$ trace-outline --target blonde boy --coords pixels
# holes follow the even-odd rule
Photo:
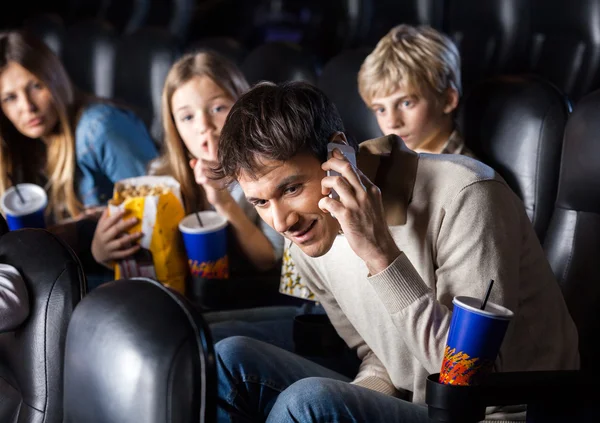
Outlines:
[[[364,60],[358,75],[358,86],[361,97],[373,111],[384,135],[395,134],[401,137],[408,147],[418,152],[473,155],[465,146],[462,138],[456,129],[453,116],[459,102],[461,91],[460,55],[456,46],[448,37],[428,26],[415,27],[407,25],[400,25],[395,27],[379,41],[372,53]]]

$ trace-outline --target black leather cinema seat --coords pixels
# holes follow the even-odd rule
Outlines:
[[[241,68],[247,79],[251,85],[263,80],[271,81],[277,83],[288,81],[305,81],[311,83],[316,84],[316,69],[314,60],[299,46],[294,44],[281,42],[275,42],[262,45],[250,52],[245,58]]]
[[[543,240],[554,206],[558,180],[563,134],[570,109],[568,101],[555,87],[540,78],[528,77],[495,77],[475,85],[464,98],[459,113],[460,124],[466,143],[481,161],[493,167],[506,181],[523,201],[527,213],[540,240]]]
[[[148,279],[134,279],[109,282],[92,291],[75,310],[67,334],[65,362],[65,393],[64,397],[65,423],[203,423],[215,422],[217,388],[214,352],[209,330],[198,311],[192,308],[186,300],[159,283]]]
[[[531,7],[531,31],[528,48],[528,60],[527,69],[550,80],[575,101],[584,95],[599,87],[600,67],[600,36],[598,32],[600,17],[600,1],[596,0],[561,1],[529,0]]]
[[[164,29],[154,28],[145,28],[132,34],[121,37],[116,56],[116,66],[114,80],[114,98],[132,106],[137,113],[147,124],[151,134],[157,143],[162,139],[161,110],[161,95],[166,76],[172,65],[181,53],[177,42],[173,36]]]
[[[522,65],[526,43],[523,42],[527,35],[528,2],[521,0],[446,0],[446,8],[444,30],[455,42],[461,54],[463,88],[467,88],[478,81],[488,76],[514,72]]]
[[[318,85],[335,104],[345,125],[346,134],[358,143],[363,141],[381,136],[382,134],[373,113],[364,103],[358,92],[357,74],[364,60],[372,49],[366,48],[344,51],[332,59],[325,65],[319,78]]]
[[[557,200],[544,245],[548,258],[561,287],[571,314],[578,328],[582,369],[596,372],[600,375],[596,360],[600,359],[600,347],[596,339],[600,331],[600,286],[597,266],[600,255],[600,167],[598,163],[600,152],[600,91],[596,91],[582,99],[577,105],[567,125],[565,132]]]
[[[45,230],[25,229],[6,233],[0,237],[0,262],[12,265],[20,272],[26,284],[30,302],[30,314],[26,321],[14,331],[0,334],[0,423],[63,423],[63,364],[67,326],[73,310],[84,294],[85,282],[83,272],[77,258],[63,242]]]
[[[112,26],[104,21],[93,19],[77,23],[67,29],[67,42],[64,49],[63,62],[72,80],[76,86],[84,91],[103,97],[110,98],[113,94],[113,87],[115,68],[115,59],[118,40],[116,32]]]

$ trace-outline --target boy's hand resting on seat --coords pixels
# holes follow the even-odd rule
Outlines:
[[[318,206],[324,211],[331,213],[336,217],[347,240],[352,249],[366,264],[372,276],[386,269],[401,253],[393,239],[387,225],[379,188],[368,179],[363,173],[349,162],[338,149],[335,149],[332,157],[321,166],[324,171],[332,170],[338,172],[342,176],[327,176],[321,180],[322,194],[326,196],[320,199]],[[332,188],[339,194],[339,200],[328,197]]]
[[[234,201],[228,190],[224,180],[215,180],[208,177],[210,170],[214,165],[214,163],[200,159],[192,159],[189,163],[190,167],[193,169],[196,182],[204,188],[207,200],[214,208],[222,207],[229,204]]]
[[[126,211],[121,211],[109,216],[107,208],[102,214],[98,223],[91,246],[91,250],[94,258],[97,262],[111,269],[114,261],[126,258],[138,251],[141,248],[137,242],[142,236],[141,232],[129,234],[126,231],[138,223],[138,218],[122,219]]]

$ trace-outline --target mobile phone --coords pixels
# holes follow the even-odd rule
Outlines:
[[[336,149],[340,150],[346,159],[356,166],[356,153],[354,149],[350,146],[346,144],[332,143],[327,144],[327,158],[330,159],[333,154],[333,150]],[[339,195],[332,189],[328,197],[335,199],[339,199]],[[338,172],[330,170],[327,171],[327,176],[341,176]]]

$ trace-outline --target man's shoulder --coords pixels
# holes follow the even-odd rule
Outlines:
[[[428,181],[433,180],[437,183],[450,186],[463,187],[479,181],[490,181],[494,180],[504,183],[502,177],[491,167],[471,157],[465,155],[451,154],[433,154],[421,153],[419,156],[419,161],[417,177],[417,181],[420,179]]]

